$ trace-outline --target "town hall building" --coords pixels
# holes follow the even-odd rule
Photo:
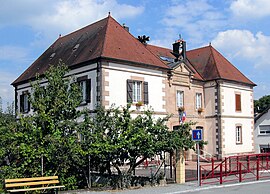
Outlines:
[[[58,38],[41,56],[12,83],[15,89],[15,104],[17,114],[31,114],[32,110],[28,100],[28,95],[31,91],[30,81],[34,80],[37,74],[43,75],[50,65],[57,65],[60,58],[70,69],[69,74],[76,77],[82,88],[83,107],[93,111],[98,104],[108,108],[113,104],[121,106],[131,103],[134,114],[140,114],[144,109],[153,108],[155,118],[162,117],[168,114],[174,114],[168,123],[169,130],[173,130],[183,123],[191,120],[197,123],[192,127],[203,130],[203,140],[209,143],[200,149],[213,156],[221,158],[229,155],[254,153],[254,138],[253,133],[254,129],[253,112],[253,88],[255,84],[246,77],[211,45],[193,50],[186,51],[186,42],[180,39],[173,43],[172,49],[164,48],[148,44],[146,36],[135,37],[129,32],[127,27],[119,24],[111,15],[105,18],[76,31]]]

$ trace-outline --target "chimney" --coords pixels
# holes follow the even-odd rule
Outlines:
[[[122,24],[124,25],[122,25],[124,29],[128,32],[129,32],[129,27],[125,25],[125,23]]]
[[[180,39],[178,40],[174,43],[173,44],[173,52],[170,52],[176,57],[174,61],[176,62],[180,60],[181,61],[185,61],[186,59],[186,42],[184,40]]]

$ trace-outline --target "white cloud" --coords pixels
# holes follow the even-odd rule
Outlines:
[[[63,0],[56,3],[51,7],[55,12],[44,12],[40,15],[36,17],[31,18],[29,20],[33,27],[39,30],[45,30],[49,28],[56,28],[63,31],[65,33],[69,32],[85,25],[87,25],[97,20],[107,16],[110,11],[112,16],[119,19],[125,17],[133,17],[137,15],[142,13],[144,9],[143,7],[136,7],[125,4],[118,4],[115,0],[111,0],[97,1],[91,0],[87,1],[83,0],[78,0],[74,1],[68,0]]]
[[[230,6],[230,9],[235,16],[238,17],[244,18],[248,20],[249,19],[267,17],[265,16],[270,16],[270,1],[268,0],[236,0],[232,2]]]
[[[7,45],[5,46],[0,46],[0,60],[12,62],[24,62],[29,61],[29,53],[28,49],[21,47]]]
[[[126,4],[120,4],[115,0],[61,0],[57,1],[51,0],[25,0],[23,1],[11,0],[1,2],[0,11],[0,27],[21,25],[30,26],[34,31],[36,33],[38,42],[50,42],[56,39],[59,34],[66,34],[107,16],[109,11],[113,17],[117,19],[135,17],[144,11],[144,6],[133,6]]]
[[[3,107],[5,110],[7,102],[12,103],[14,100],[14,90],[12,86],[10,85],[12,81],[16,78],[16,75],[15,75],[11,73],[1,71],[0,74],[0,96],[2,99],[3,103]]]
[[[221,50],[228,55],[229,58],[233,59],[237,57],[248,60],[252,63],[255,68],[269,68],[270,58],[269,52],[270,48],[270,36],[266,36],[261,32],[254,34],[247,30],[226,30],[228,31],[219,32],[218,34],[212,42],[213,45]]]
[[[175,28],[167,27],[169,28],[163,28],[161,33],[160,30],[157,34],[159,35],[162,34],[162,37],[158,36],[153,38],[154,39],[150,39],[150,44],[162,47],[168,48],[172,48],[172,43],[174,43],[174,42],[177,38],[178,37],[174,35],[177,35],[177,32]]]
[[[183,1],[179,2],[175,2],[167,9],[166,14],[162,21],[162,23],[166,26],[177,28],[180,30],[179,33],[183,32],[189,36],[189,42],[195,45],[198,45],[204,43],[206,38],[210,37],[215,35],[216,31],[225,25],[225,21],[224,16],[218,9],[213,6],[206,0],[191,0],[183,2]]]

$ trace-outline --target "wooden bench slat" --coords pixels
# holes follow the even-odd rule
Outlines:
[[[5,183],[9,183],[22,182],[34,181],[45,180],[58,179],[58,176],[49,176],[47,177],[39,177],[27,178],[11,179],[7,179],[6,178]]]
[[[27,186],[42,185],[52,184],[56,184],[60,182],[57,180],[52,180],[50,181],[41,181],[31,182],[17,183],[13,183],[5,184],[5,187],[8,188],[14,187]]]
[[[18,192],[29,191],[38,190],[53,189],[63,188],[66,186],[52,186],[48,187],[43,187],[33,188],[21,189],[7,190],[9,192]]]

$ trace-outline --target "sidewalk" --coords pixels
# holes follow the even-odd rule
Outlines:
[[[77,191],[68,191],[60,192],[58,193],[65,194],[139,194],[172,194],[193,193],[198,193],[202,192],[204,193],[208,193],[207,190],[218,189],[222,189],[218,193],[223,193],[224,189],[227,188],[235,187],[236,188],[240,186],[241,188],[246,186],[249,185],[258,184],[258,185],[262,183],[266,185],[267,189],[270,181],[269,178],[268,180],[264,180],[247,182],[230,184],[218,185],[207,185],[199,187],[197,186],[197,182],[190,182],[183,184],[169,184],[165,186],[147,187],[143,187],[135,189],[118,190],[104,191],[87,191],[83,190]]]
[[[203,187],[197,187],[197,182],[186,182],[188,183],[180,184],[168,184],[165,186],[156,186],[150,187],[152,186],[147,186],[143,187],[130,189],[120,190],[99,191],[84,191],[86,190],[68,191],[60,192],[58,193],[65,194],[76,194],[74,193],[83,194],[129,194],[138,194],[136,193],[145,194],[172,194],[181,193],[186,191],[187,192],[191,190],[196,190]],[[205,187],[210,187],[208,186],[202,186]]]

